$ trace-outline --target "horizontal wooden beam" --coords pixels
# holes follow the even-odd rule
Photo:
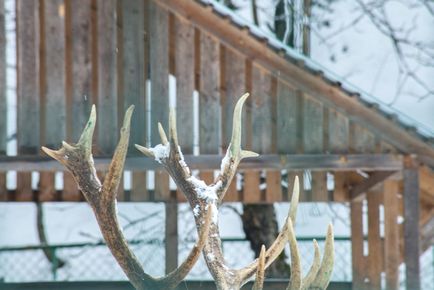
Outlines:
[[[402,169],[402,156],[393,154],[364,154],[342,155],[300,154],[298,155],[262,155],[256,158],[249,158],[242,161],[239,166],[239,170],[265,170],[269,169],[280,170],[284,169],[289,170],[337,171],[352,171],[356,170],[371,171],[396,171]],[[2,156],[0,159],[0,172],[15,171],[21,172],[30,171],[63,171],[66,169],[60,163],[47,157],[33,156]],[[186,155],[185,160],[191,169],[204,170],[219,170],[223,156],[217,155],[202,155],[198,156]],[[161,166],[152,159],[144,157],[129,157],[126,159],[125,170],[131,171],[154,170]],[[111,160],[110,158],[106,158],[94,157],[96,169],[103,171],[107,169]]]

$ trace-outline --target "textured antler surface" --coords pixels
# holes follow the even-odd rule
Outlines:
[[[199,240],[181,266],[163,278],[155,278],[145,273],[139,261],[130,249],[117,219],[116,194],[122,176],[125,159],[127,153],[131,118],[134,109],[132,105],[126,112],[121,132],[121,136],[110,165],[108,173],[102,185],[98,178],[94,165],[91,149],[92,145],[92,139],[96,121],[96,111],[93,105],[89,120],[77,144],[70,144],[62,142],[63,146],[57,151],[42,147],[43,151],[66,166],[73,175],[76,182],[93,210],[104,238],[113,255],[129,279],[136,289],[173,289],[180,283],[189,272],[199,257],[209,233],[209,228],[211,221],[212,209],[210,208],[203,217],[199,233]]]
[[[257,153],[241,149],[241,117],[243,105],[249,94],[245,94],[238,101],[234,109],[232,139],[225,156],[222,161],[220,174],[216,178],[212,184],[208,185],[193,175],[184,161],[182,153],[178,143],[176,129],[176,119],[174,111],[170,110],[169,125],[169,140],[160,124],[158,125],[162,143],[150,149],[136,144],[137,149],[149,157],[153,158],[164,166],[189,202],[194,214],[197,228],[200,228],[204,213],[209,205],[213,208],[213,218],[210,225],[209,236],[203,250],[204,256],[208,267],[216,283],[218,289],[238,289],[248,281],[258,270],[258,259],[242,269],[231,269],[226,263],[222,252],[218,221],[218,208],[235,173],[239,163],[243,158],[259,156]],[[296,207],[298,200],[298,191],[293,197],[294,201],[282,230],[272,245],[267,249],[262,257],[265,269],[278,257],[288,240],[288,229],[292,218],[295,223]]]
[[[331,223],[328,227],[325,245],[324,255],[322,261],[321,260],[318,243],[314,239],[314,257],[312,265],[307,275],[303,278],[299,251],[293,227],[293,221],[296,217],[291,215],[296,213],[298,203],[299,183],[297,176],[294,183],[294,189],[290,209],[291,217],[287,222],[287,239],[289,244],[291,255],[291,266],[290,279],[287,290],[325,290],[329,283],[333,269],[334,257],[334,246],[333,229]],[[255,290],[261,290],[263,286],[265,265],[263,263],[264,255],[263,257],[264,246],[263,246],[259,260],[259,266],[257,271],[255,283],[252,289]]]

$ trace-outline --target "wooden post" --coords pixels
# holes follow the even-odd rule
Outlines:
[[[412,157],[408,156],[404,160],[403,180],[404,186],[403,190],[404,202],[404,259],[406,266],[406,289],[420,290],[420,268],[419,261],[420,255],[419,214],[419,174],[418,167],[415,161]]]
[[[381,275],[383,262],[382,249],[382,242],[380,234],[380,213],[379,208],[381,196],[381,192],[376,191],[372,191],[367,194],[368,208],[368,247],[369,251],[367,260],[369,265],[367,268],[367,276],[369,279],[369,289],[381,289]]]
[[[178,204],[175,198],[174,200],[170,201],[165,204],[166,211],[165,226],[165,271],[167,275],[169,273],[178,267],[178,223],[177,225],[178,217]]]
[[[395,180],[386,180],[384,183],[384,191],[383,189],[384,198],[384,255],[386,278],[386,290],[395,290],[399,288],[398,277],[399,279],[398,270],[400,261],[399,240],[399,230],[397,222],[398,208],[398,200],[397,196],[398,188],[398,182]]]
[[[358,290],[365,289],[364,281],[365,275],[365,258],[363,254],[363,245],[364,241],[363,234],[363,202],[359,201],[351,201],[351,232],[352,254],[352,263],[353,285],[353,289]]]

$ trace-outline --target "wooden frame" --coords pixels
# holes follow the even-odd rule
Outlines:
[[[395,171],[403,169],[402,159],[402,155],[390,154],[351,154],[347,155],[325,154],[313,154],[279,155],[262,155],[257,158],[243,160],[239,166],[239,170],[279,169],[296,170],[331,171],[353,171],[357,170],[372,171]],[[13,170],[18,171],[64,171],[64,167],[47,157],[33,156],[22,156],[0,156],[0,172],[4,172]],[[185,159],[192,169],[203,170],[215,170],[220,169],[221,155],[203,155],[195,156],[186,154]],[[125,170],[155,170],[161,167],[156,161],[141,157],[130,157],[126,159]],[[97,170],[107,170],[111,158],[106,158],[96,157],[94,160]]]

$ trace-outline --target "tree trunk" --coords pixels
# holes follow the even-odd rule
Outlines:
[[[277,236],[279,232],[277,223],[275,210],[273,204],[245,204],[243,207],[243,212],[242,217],[243,227],[247,240],[249,240],[251,248],[254,252],[256,257],[258,258],[262,245],[265,245],[267,249],[269,248]],[[290,268],[286,261],[286,254],[283,252],[267,270],[267,277],[272,278],[283,278],[288,279],[290,272]]]

